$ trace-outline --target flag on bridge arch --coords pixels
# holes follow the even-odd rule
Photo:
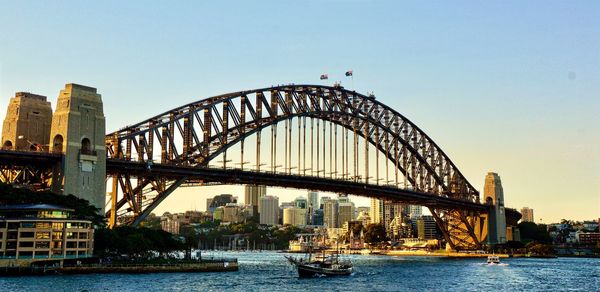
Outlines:
[[[321,80],[327,80],[328,78],[328,74],[321,74],[320,79]]]
[[[353,71],[351,70],[349,70],[345,72],[345,76],[350,77],[348,76],[353,76]]]

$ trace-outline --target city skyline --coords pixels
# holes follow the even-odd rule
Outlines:
[[[131,3],[120,4],[116,13],[112,6],[93,3],[63,2],[43,7],[21,3],[3,3],[0,18],[7,23],[20,24],[0,26],[0,108],[4,109],[16,91],[26,91],[47,96],[55,110],[58,91],[65,83],[74,82],[96,87],[104,102],[108,132],[189,102],[224,93],[285,83],[331,84],[339,80],[345,86],[363,93],[374,91],[378,99],[396,109],[426,131],[457,165],[473,185],[483,194],[484,175],[491,170],[502,177],[506,207],[520,210],[524,205],[536,210],[535,223],[557,222],[562,218],[580,220],[597,218],[600,213],[600,122],[598,93],[600,89],[599,33],[599,22],[588,5],[554,2],[542,6],[529,3],[471,5],[466,9],[457,5],[440,3],[437,10],[391,2],[371,2],[367,10],[364,2],[310,1],[303,4],[270,2],[275,11],[294,10],[311,18],[301,25],[279,13],[264,19],[251,16],[260,11],[261,7],[239,2],[231,16],[220,13],[230,8],[220,3],[193,4],[192,8],[173,5],[173,11]],[[179,189],[155,210],[183,211],[191,205],[203,205],[209,197],[228,192],[242,198],[243,185]],[[269,188],[266,193],[287,202],[308,191]],[[369,205],[369,198],[353,198],[359,207]],[[158,15],[166,19],[164,26],[157,26],[152,19]],[[351,20],[325,12],[336,10]],[[23,23],[20,14],[35,15]],[[343,76],[347,70],[353,70],[353,79]],[[319,81],[320,74],[329,74],[329,80]],[[38,30],[42,26],[52,27],[52,31]],[[274,45],[253,47],[256,42]]]

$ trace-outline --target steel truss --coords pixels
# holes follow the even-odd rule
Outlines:
[[[393,109],[379,102],[372,96],[367,96],[339,87],[307,85],[287,85],[232,93],[208,98],[182,106],[106,135],[107,159],[146,164],[148,171],[158,164],[184,167],[207,168],[221,156],[223,169],[232,168],[232,156],[226,152],[235,145],[241,145],[237,169],[337,179],[342,186],[346,181],[380,186],[379,156],[386,158],[385,185],[404,190],[426,193],[434,197],[446,198],[479,204],[479,193],[466,179],[444,152],[417,126]],[[113,225],[117,223],[117,218],[129,218],[123,222],[138,223],[178,187],[189,184],[200,185],[207,183],[201,177],[166,178],[152,173],[134,175],[126,172],[109,173],[113,191],[108,215]],[[456,248],[474,248],[480,244],[474,235],[470,213],[462,211],[432,207],[431,211],[449,243]],[[246,161],[251,155],[245,152],[250,136],[255,137],[255,164]],[[375,170],[369,163],[369,149],[376,149]],[[261,153],[261,142],[271,140],[269,154]],[[283,147],[283,165],[278,164],[277,147]],[[277,134],[284,135],[285,143],[278,146]],[[394,167],[393,179],[389,179],[388,164]],[[359,149],[359,138],[365,141],[363,150]],[[269,128],[271,133],[264,135],[264,130]],[[277,130],[283,124],[283,132]],[[310,139],[305,138],[308,130]]]

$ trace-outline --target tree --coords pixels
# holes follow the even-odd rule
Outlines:
[[[543,243],[551,243],[552,240],[547,230],[546,225],[542,224],[536,224],[532,222],[520,222],[518,226],[521,236],[521,241],[525,243],[532,241],[535,241]]]
[[[366,228],[365,235],[365,242],[372,244],[380,243],[388,240],[385,228],[383,224],[369,224]]]

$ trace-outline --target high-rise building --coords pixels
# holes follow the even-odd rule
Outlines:
[[[212,212],[210,208],[211,204],[212,204],[213,198],[207,198],[206,209],[207,212]]]
[[[324,225],[324,218],[323,209],[316,209],[313,215],[312,216],[312,225],[320,226]]]
[[[307,199],[301,196],[300,196],[296,198],[294,202],[295,202],[295,206],[302,209],[308,209],[308,203]]]
[[[322,209],[324,205],[325,202],[329,200],[331,200],[331,198],[327,196],[322,197],[320,198],[320,202],[319,209]]]
[[[323,207],[324,221],[324,225],[328,228],[337,228],[339,227],[338,218],[338,202],[339,201],[330,199],[331,200],[324,201]]]
[[[409,217],[414,219],[418,218],[422,216],[422,206],[416,205],[406,205],[407,212],[406,210],[406,212]]]
[[[208,211],[213,212],[218,207],[223,207],[227,205],[229,203],[237,203],[237,198],[230,194],[222,194],[216,196],[212,199],[208,208]]]
[[[493,206],[493,209],[489,212],[488,219],[492,223],[488,225],[488,243],[493,244],[499,244],[506,243],[507,240],[506,235],[506,217],[504,207],[503,189],[501,184],[501,180],[498,173],[488,172],[485,179],[484,192],[485,203]]]
[[[405,205],[401,203],[395,202],[389,200],[385,200],[383,204],[384,206],[383,224],[384,224],[386,230],[390,230],[390,224],[394,218],[398,217],[402,218],[403,216],[404,207]],[[400,218],[398,221],[400,224],[402,221]]]
[[[523,207],[521,210],[522,217],[521,220],[523,222],[534,222],[534,214],[533,209],[531,209],[527,207]]]
[[[338,205],[338,217],[337,221],[338,227],[343,226],[344,222],[352,221],[354,218],[354,204],[350,202],[339,202]]]
[[[312,208],[312,210],[319,209],[320,207],[319,205],[318,192],[314,191],[309,191],[308,194],[308,202],[309,210],[311,206]]]
[[[383,223],[383,215],[384,207],[383,200],[378,199],[374,198],[371,198],[371,206],[369,210],[370,213],[369,213],[371,221],[372,224],[376,224]]]
[[[273,225],[277,225],[279,221],[279,202],[278,197],[272,196],[264,196],[259,199],[261,209],[261,213],[259,214],[260,218],[260,224]]]
[[[298,226],[302,226],[306,225],[306,213],[307,209],[305,209],[297,207],[290,207],[283,210],[283,224],[286,225]]]
[[[224,208],[223,213],[223,217],[222,221],[225,222],[230,222],[234,223],[241,222],[245,219],[243,215],[242,210],[237,204],[233,203],[228,203]]]
[[[338,194],[338,201],[339,203],[343,203],[350,202],[349,198],[347,194]]]
[[[432,215],[425,215],[427,216],[422,216],[416,220],[417,233],[419,239],[424,240],[437,239],[438,235],[436,223]]]
[[[266,186],[258,185],[247,185],[245,186],[244,197],[245,201],[243,202],[247,205],[248,205],[252,206],[253,210],[253,211],[260,212],[258,205],[259,207],[259,198],[265,196],[266,194]]]

